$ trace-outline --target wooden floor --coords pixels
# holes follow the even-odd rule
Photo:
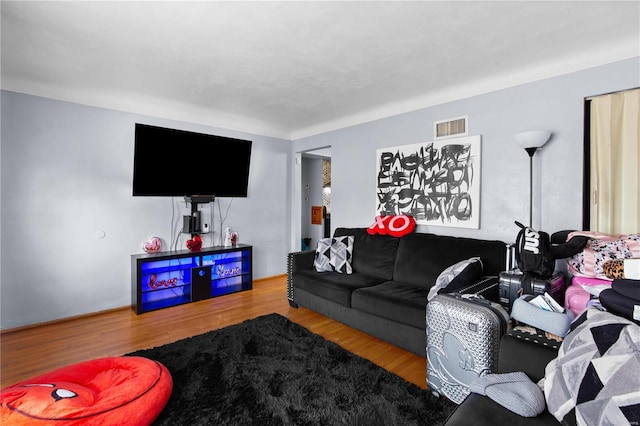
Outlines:
[[[309,310],[305,308],[289,308],[286,295],[286,276],[255,281],[252,290],[138,315],[128,308],[6,332],[0,334],[0,355],[1,361],[0,380],[2,388],[44,372],[69,364],[103,356],[119,356],[136,350],[160,346],[177,340],[234,324],[259,316],[271,313],[280,314],[354,353],[367,359],[424,389],[426,385],[426,359],[420,357]]]

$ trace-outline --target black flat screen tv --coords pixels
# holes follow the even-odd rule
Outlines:
[[[136,123],[135,130],[134,164],[133,177],[133,196],[180,196],[247,197],[252,141],[160,127]]]

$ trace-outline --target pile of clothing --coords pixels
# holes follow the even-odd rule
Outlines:
[[[628,279],[614,279],[610,288],[601,291],[599,295],[599,300],[601,305],[610,312],[640,324],[640,280]]]

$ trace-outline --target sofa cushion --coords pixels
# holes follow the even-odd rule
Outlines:
[[[351,307],[352,292],[360,288],[377,285],[382,281],[378,278],[368,276],[364,274],[342,274],[335,272],[317,272],[314,270],[303,270],[296,273],[296,288],[302,289],[317,296],[330,300],[346,307]]]
[[[395,280],[428,288],[432,287],[439,275],[448,267],[460,261],[473,257],[480,257],[483,263],[484,275],[497,276],[499,272],[505,270],[506,256],[506,244],[500,241],[444,236],[422,233],[414,233],[402,237],[398,249],[393,276]]]
[[[388,281],[378,285],[359,289],[353,292],[352,301],[352,308],[398,322],[423,329],[426,327],[425,318],[426,317],[427,289],[423,287],[418,287],[410,284],[393,281]]]
[[[352,258],[351,264],[354,273],[360,273],[372,277],[376,277],[382,280],[392,280],[397,250],[400,239],[386,235],[369,235],[365,228],[337,228],[334,233],[334,237],[353,235],[354,239]]]
[[[557,356],[558,347],[553,347],[544,342],[538,343],[533,339],[524,339],[512,330],[504,335],[501,339],[499,347],[498,366],[498,372],[503,373],[521,371],[526,373],[532,381],[537,382],[544,377],[546,365]]]

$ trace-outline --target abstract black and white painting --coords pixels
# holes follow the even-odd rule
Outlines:
[[[412,215],[418,225],[431,225],[470,228],[479,229],[480,194],[481,137],[480,135],[385,148],[377,150],[377,194],[377,215]]]

